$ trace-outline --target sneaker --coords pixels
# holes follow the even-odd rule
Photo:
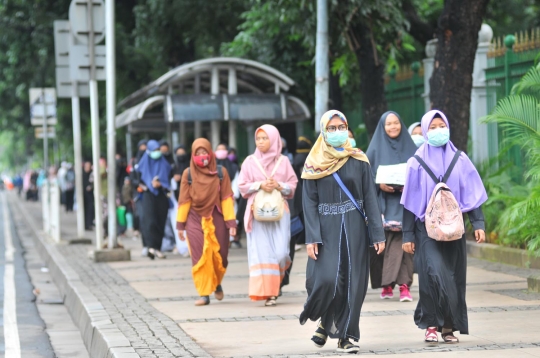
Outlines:
[[[337,352],[346,353],[350,353],[354,354],[358,353],[360,347],[351,343],[348,339],[339,339],[338,343]]]
[[[409,289],[408,285],[404,284],[399,286],[400,292],[400,302],[412,302],[413,300],[411,295]]]
[[[142,257],[147,257],[148,255],[148,249],[147,247],[143,247],[141,254]]]
[[[389,287],[383,287],[380,297],[382,299],[389,299],[393,298],[393,291],[392,287],[388,286]]]

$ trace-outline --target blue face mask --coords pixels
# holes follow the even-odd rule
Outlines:
[[[432,130],[427,133],[428,141],[427,141],[429,145],[436,147],[440,147],[448,143],[450,136],[449,129],[447,128],[439,128]]]
[[[327,143],[334,147],[340,147],[347,141],[348,137],[348,131],[344,130],[346,131],[336,131],[331,133],[327,132],[326,135],[326,139]]]
[[[416,135],[411,135],[411,138],[417,147],[420,147],[425,142],[425,138],[421,135],[415,134]]]
[[[150,152],[149,156],[153,159],[155,160],[159,159],[162,155],[161,151],[154,151]]]
[[[349,142],[353,148],[356,148],[356,142],[354,138],[349,138]]]

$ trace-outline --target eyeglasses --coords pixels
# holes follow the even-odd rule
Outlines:
[[[336,131],[337,128],[338,131],[342,132],[347,130],[347,125],[341,124],[343,125],[339,125],[336,129],[336,127],[337,126],[329,126],[325,129],[327,129],[327,132],[332,133]]]

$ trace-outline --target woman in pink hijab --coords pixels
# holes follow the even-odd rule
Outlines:
[[[244,221],[245,228],[247,235],[247,246],[250,275],[249,284],[249,295],[252,301],[266,300],[265,306],[275,306],[279,291],[281,282],[291,261],[289,255],[290,229],[290,214],[286,200],[282,201],[285,207],[282,217],[275,221],[257,221],[253,214],[253,206],[255,197],[260,190],[271,193],[275,190],[281,193],[282,199],[292,199],[298,180],[288,158],[281,154],[282,146],[279,131],[273,125],[263,125],[256,130],[255,137],[257,147],[254,154],[247,157],[243,163],[239,178],[239,186],[242,196],[248,200]]]

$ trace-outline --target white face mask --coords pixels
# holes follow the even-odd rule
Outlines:
[[[417,147],[419,147],[425,142],[425,138],[421,135],[415,134],[410,136],[412,137],[411,138]]]

